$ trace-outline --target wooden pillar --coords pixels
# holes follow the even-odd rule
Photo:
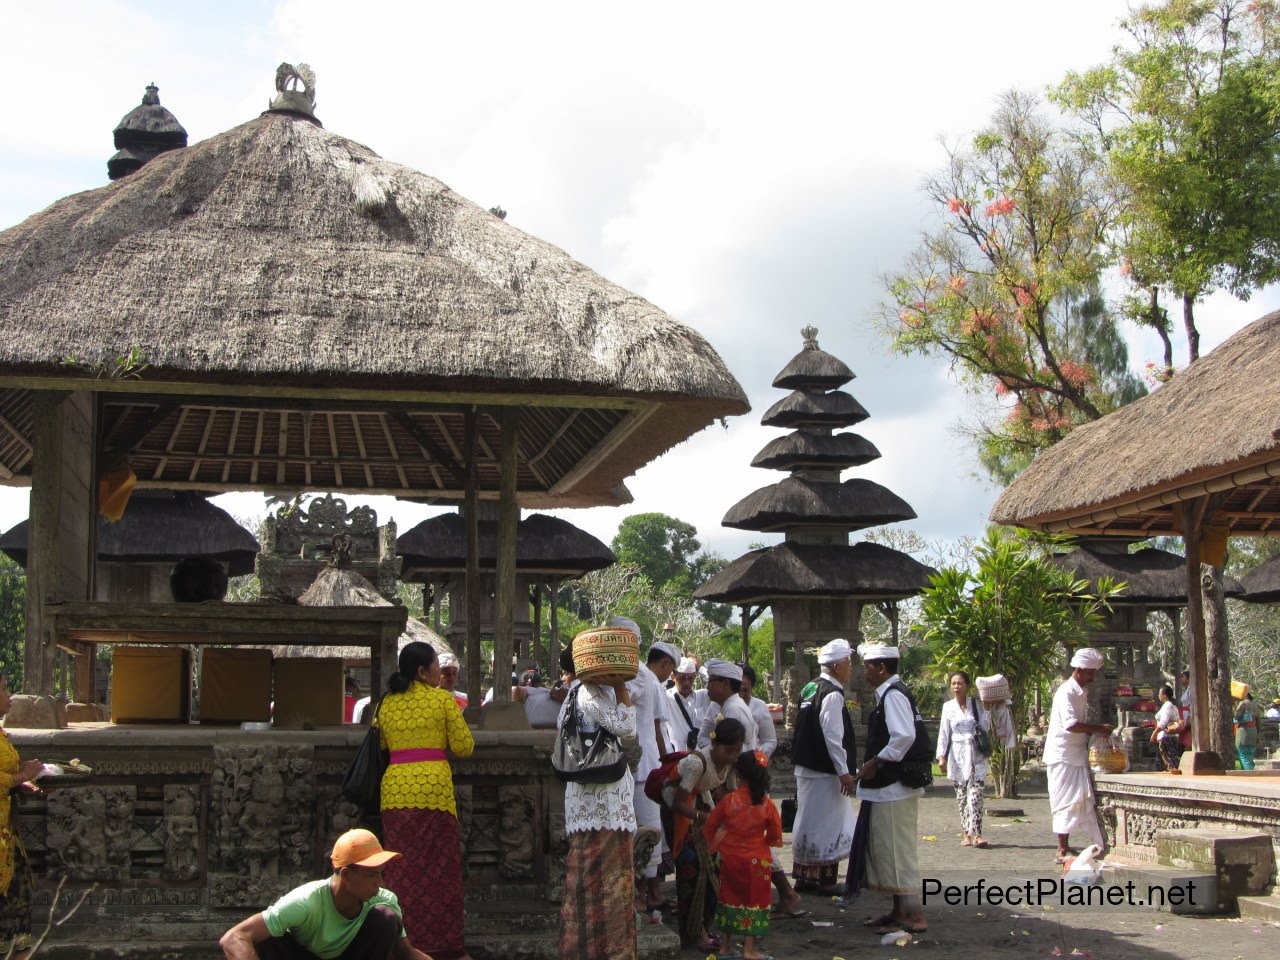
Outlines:
[[[1172,638],[1172,658],[1174,674],[1174,682],[1175,698],[1180,701],[1183,690],[1180,678],[1184,662],[1182,648],[1181,611],[1177,608],[1171,608],[1164,610],[1171,622]]]
[[[372,651],[370,676],[371,696],[376,697],[387,690],[390,677],[398,669],[398,653],[399,637],[403,631],[401,626],[391,623],[382,626],[379,642],[376,648]]]
[[[512,406],[502,406],[500,415],[501,435],[499,496],[499,514],[497,526],[496,547],[494,654],[494,702],[511,700],[509,679],[512,667],[515,616],[518,597],[516,578],[516,554],[519,514],[517,498],[517,476],[520,408]]]
[[[466,612],[465,645],[467,692],[470,702],[469,712],[480,709],[483,695],[480,639],[481,599],[479,533],[479,508],[477,463],[478,449],[478,412],[473,405],[466,411],[464,422],[466,457],[466,484],[464,494],[464,505],[466,540],[465,584]]]
[[[533,588],[530,592],[530,598],[533,608],[533,626],[531,642],[531,647],[527,655],[537,664],[541,662],[542,645],[541,640],[542,618],[542,583],[540,579],[535,579]]]
[[[36,391],[33,398],[33,445],[32,486],[29,509],[24,693],[54,694],[56,639],[43,614],[47,603],[91,598],[96,543],[96,508],[95,405],[88,391],[64,392]]]
[[[782,653],[780,641],[776,634],[776,622],[775,625],[775,635],[773,647],[773,670],[771,686],[772,690],[772,703],[782,703],[782,676],[783,668]]]
[[[1200,563],[1201,532],[1208,505],[1208,497],[1199,497],[1183,503],[1182,522],[1186,558],[1187,596],[1187,631],[1192,713],[1192,749],[1184,754],[1180,766],[1184,773],[1217,773],[1223,770],[1222,759],[1210,750],[1210,730],[1207,655]]]
[[[549,657],[548,676],[557,679],[561,676],[558,662],[560,654],[560,640],[558,630],[558,609],[557,598],[560,581],[552,578],[547,584],[550,607],[550,618]]]

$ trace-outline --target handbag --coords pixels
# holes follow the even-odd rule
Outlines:
[[[973,710],[975,722],[975,729],[973,735],[974,747],[978,754],[985,758],[990,756],[992,752],[992,746],[990,736],[984,725],[975,699],[971,697],[971,706]]]
[[[580,686],[574,686],[564,708],[551,758],[552,770],[562,781],[598,784],[618,782],[628,767],[628,760],[619,738],[603,728],[588,732],[583,731],[579,717],[577,699]]]
[[[376,813],[380,808],[381,781],[389,762],[389,753],[381,747],[380,734],[377,722],[381,704],[381,699],[374,711],[373,721],[342,781],[341,794],[353,803],[365,814]]]

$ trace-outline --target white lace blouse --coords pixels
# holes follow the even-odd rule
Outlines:
[[[636,826],[633,801],[635,781],[628,767],[619,781],[605,784],[566,783],[565,798],[565,829],[567,834],[597,830],[615,830],[634,833]],[[633,707],[617,704],[614,689],[582,682],[578,687],[577,703],[581,727],[585,732],[602,728],[620,737],[636,737],[636,712]]]

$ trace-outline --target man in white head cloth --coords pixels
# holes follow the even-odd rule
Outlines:
[[[675,683],[667,692],[669,702],[667,710],[673,744],[677,750],[691,750],[696,747],[699,727],[703,716],[710,702],[705,690],[694,690],[694,683],[698,674],[698,664],[692,657],[683,657],[678,663],[674,676]]]
[[[854,893],[859,887],[892,895],[891,912],[866,922],[883,932],[902,931],[919,934],[927,929],[921,898],[921,881],[917,855],[919,799],[923,794],[923,784],[931,781],[933,740],[926,736],[915,700],[898,675],[900,649],[880,643],[864,643],[858,647],[866,683],[874,689],[876,702],[868,718],[865,761],[857,773],[857,796],[862,802],[858,822],[859,839],[852,859],[846,893]]]
[[[644,662],[640,662],[636,677],[626,683],[636,715],[637,733],[642,753],[635,775],[633,802],[637,826],[635,853],[637,869],[642,871],[644,879],[644,909],[646,913],[660,906],[663,901],[658,873],[661,856],[661,807],[646,796],[644,788],[648,773],[660,766],[660,756],[665,753],[665,694],[660,681]],[[640,643],[642,639],[640,627],[632,619],[614,616],[605,626],[631,631]]]
[[[452,652],[446,652],[439,655],[439,662],[441,670],[441,677],[440,688],[450,692],[459,708],[463,710],[467,709],[469,699],[467,694],[456,690],[460,671],[460,664],[458,659]]]
[[[1058,688],[1054,695],[1043,754],[1047,769],[1049,798],[1054,832],[1057,836],[1057,863],[1074,854],[1070,847],[1070,833],[1084,832],[1090,843],[1106,846],[1099,822],[1088,763],[1088,739],[1091,734],[1109,735],[1113,728],[1111,724],[1087,722],[1088,688],[1105,662],[1104,655],[1096,649],[1087,647],[1076,650],[1070,662],[1073,672]]]
[[[845,705],[852,673],[852,650],[846,639],[835,639],[821,648],[817,657],[822,671],[813,693],[801,702],[795,723],[792,751],[797,789],[797,809],[792,836],[793,874],[797,891],[819,891],[826,894],[835,893],[840,862],[850,854],[856,818],[852,801],[855,785],[856,745],[852,723]]]
[[[712,744],[711,735],[720,720],[731,718],[739,721],[744,726],[745,734],[742,752],[753,752],[759,747],[755,721],[748,706],[741,698],[742,670],[739,665],[719,658],[710,658],[705,664],[709,705],[700,723],[697,744],[698,748],[709,748]]]
[[[673,739],[673,731],[670,719],[670,709],[671,703],[665,683],[672,676],[682,656],[682,652],[672,643],[665,641],[655,641],[651,646],[647,656],[646,665],[662,686],[663,695],[658,704],[657,712],[661,729],[659,744],[660,752],[664,754],[676,749],[684,749],[683,741],[677,746]]]

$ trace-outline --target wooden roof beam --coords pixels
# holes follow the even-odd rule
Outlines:
[[[389,414],[418,444],[428,456],[443,465],[458,484],[465,488],[467,480],[467,472],[455,458],[439,444],[404,411],[394,411]],[[447,430],[444,435],[448,436]]]

